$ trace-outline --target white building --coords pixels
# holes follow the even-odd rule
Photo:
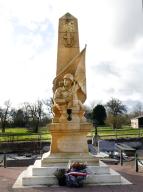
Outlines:
[[[137,116],[139,117],[132,118],[131,121],[131,127],[134,128],[143,128],[143,116]]]

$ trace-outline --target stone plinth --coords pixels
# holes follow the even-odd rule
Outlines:
[[[63,165],[60,166],[55,164],[55,166],[47,167],[42,167],[41,164],[41,160],[37,160],[33,166],[29,166],[26,170],[22,172],[20,176],[18,178],[13,186],[13,188],[36,187],[42,187],[46,185],[47,186],[58,185],[58,181],[54,174],[58,167],[59,168],[67,168],[67,164]],[[85,185],[118,185],[131,184],[129,181],[124,178],[118,173],[115,171],[111,169],[106,165],[100,162],[99,161],[99,166],[88,166],[87,169],[88,173],[89,173],[85,181]]]
[[[52,140],[51,145],[50,152],[44,154],[42,158],[42,166],[48,166],[56,164],[67,164],[70,160],[88,162],[89,164],[93,164],[93,163],[97,165],[99,159],[94,157],[94,159],[90,154],[89,156],[87,141],[87,135],[88,133],[91,129],[91,124],[87,123],[81,123],[77,124],[76,122],[67,122],[65,123],[52,123],[49,128],[52,136]]]
[[[87,139],[87,135],[88,133],[91,129],[91,124],[85,123],[79,123],[79,124],[72,122],[69,122],[65,123],[53,123],[49,126],[52,137],[51,148],[51,153],[88,153]]]

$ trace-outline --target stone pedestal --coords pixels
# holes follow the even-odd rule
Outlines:
[[[87,140],[87,135],[91,129],[91,124],[87,123],[79,123],[79,124],[75,122],[68,122],[66,123],[52,123],[49,127],[52,136],[51,149],[51,153],[88,153]]]
[[[74,121],[69,122],[67,121],[62,123],[53,123],[50,125],[50,129],[52,137],[51,148],[49,152],[44,154],[43,155],[41,160],[37,160],[33,166],[28,166],[27,170],[23,171],[16,181],[13,187],[15,188],[28,187],[37,187],[46,185],[49,186],[54,185],[58,185],[58,181],[54,174],[57,169],[65,168],[67,170],[69,163],[76,162],[82,162],[87,164],[87,169],[88,175],[85,181],[85,185],[112,185],[131,184],[127,180],[123,178],[120,174],[111,169],[106,165],[99,161],[99,157],[93,156],[88,152],[87,137],[86,137],[91,128],[91,124],[83,122],[77,123]]]
[[[51,148],[49,152],[44,154],[41,160],[37,160],[33,166],[29,166],[25,171],[23,171],[16,181],[13,187],[15,188],[32,187],[42,187],[46,185],[49,186],[54,185],[58,185],[58,181],[54,174],[55,174],[56,170],[63,168],[67,169],[69,164],[73,162],[86,162],[88,175],[85,181],[85,185],[112,185],[131,184],[127,180],[123,178],[120,174],[111,169],[106,165],[103,162],[99,161],[99,157],[93,156],[88,152],[87,141],[86,137],[88,132],[91,128],[91,125],[87,123],[79,123],[77,127],[75,122],[67,122],[65,123],[52,123],[50,126],[50,130],[52,135],[52,139]]]
[[[54,166],[45,167],[41,166],[41,160],[37,160],[33,166],[29,166],[26,170],[21,173],[21,174],[17,179],[14,185],[13,184],[13,188],[19,188],[36,187],[53,186],[58,185],[58,181],[54,174],[56,172],[57,168],[67,168],[67,164],[63,165],[54,164],[56,165]],[[90,165],[87,167],[88,175],[85,181],[84,185],[118,185],[131,184],[131,183],[120,175],[120,174],[113,170],[108,167],[108,166],[101,162],[99,162],[99,166],[91,165]]]
[[[53,165],[58,163],[59,164],[67,164],[70,160],[87,162],[91,164],[93,163],[97,165],[98,163],[98,158],[93,158],[93,157],[89,155],[87,141],[87,135],[88,133],[91,129],[91,124],[87,123],[83,123],[69,122],[68,121],[64,123],[52,123],[49,128],[52,136],[52,140],[50,150],[50,152],[44,154],[42,158],[42,166],[46,166]]]

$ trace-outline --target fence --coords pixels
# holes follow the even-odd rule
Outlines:
[[[42,141],[46,140],[50,140],[51,137],[49,133],[35,134],[37,133],[22,134],[8,134],[4,133],[6,134],[0,134],[0,142],[12,142],[16,141],[14,142],[23,141],[39,141],[43,140]]]
[[[116,139],[121,138],[138,138],[143,137],[143,128],[137,129],[128,128],[124,129],[119,129],[111,130],[111,129],[109,130],[105,128],[102,129],[101,127],[98,131],[98,135],[99,135],[101,139],[105,139],[112,138]]]
[[[139,157],[137,153],[136,152],[135,158],[135,162],[136,172],[139,172],[139,167],[143,168],[143,157],[141,158]]]
[[[98,128],[98,134],[101,139],[107,139],[114,138],[112,139],[125,138],[137,138],[143,137],[143,128],[137,129],[128,128],[120,129],[115,129],[115,130],[103,128]],[[0,142],[4,142],[23,141],[43,141],[47,140],[49,141],[51,140],[51,136],[50,133],[29,133],[23,134],[25,133],[19,134],[21,133],[15,134],[8,134],[6,133],[2,134],[1,132],[0,137]],[[91,135],[92,137],[94,134],[94,129]]]

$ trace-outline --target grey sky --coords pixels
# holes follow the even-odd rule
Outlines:
[[[141,0],[93,0],[89,1],[73,0],[27,0],[0,0],[0,23],[1,27],[0,34],[0,47],[1,53],[0,60],[1,74],[0,78],[1,84],[0,104],[9,98],[14,105],[27,101],[31,102],[40,99],[52,97],[52,81],[55,76],[56,70],[58,19],[68,11],[78,19],[79,27],[79,36],[81,49],[87,44],[86,64],[87,76],[87,104],[94,101],[96,103],[100,102],[104,104],[112,97],[117,98],[130,105],[135,102],[143,100],[143,87],[142,82],[143,66],[143,13]]]

